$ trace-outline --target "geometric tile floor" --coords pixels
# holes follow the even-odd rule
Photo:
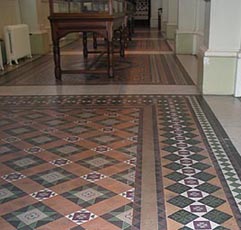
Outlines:
[[[240,158],[233,146],[202,97],[198,96],[184,96],[144,95],[140,96],[128,95],[126,96],[38,96],[0,97],[0,205],[0,225],[3,230],[22,229],[69,229],[74,230],[89,229],[113,230],[117,229],[206,230],[237,230],[241,228],[241,203]],[[149,175],[155,175],[151,179]]]

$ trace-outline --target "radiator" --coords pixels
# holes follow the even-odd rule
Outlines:
[[[30,42],[29,31],[28,26],[24,24],[20,24],[18,25],[9,25],[4,27],[5,45],[6,45],[7,59],[8,64],[12,65],[13,60],[16,64],[18,64],[18,59],[25,57],[32,57],[31,54]]]

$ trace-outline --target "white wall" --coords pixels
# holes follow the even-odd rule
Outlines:
[[[21,23],[20,15],[19,6],[18,0],[0,0],[0,38],[2,38],[4,37],[3,32],[3,27],[6,25],[10,25],[17,24]]]
[[[20,6],[20,10],[22,22],[25,24],[28,24],[30,32],[35,33],[33,32],[39,31],[39,27],[37,18],[36,16],[38,12],[37,13],[36,1],[34,0],[20,0],[19,2]]]
[[[240,36],[241,20],[237,20],[237,15],[241,14],[241,0],[232,0],[231,2],[226,0],[212,0],[211,6],[210,31],[210,36],[209,49],[212,51],[236,51],[240,49]]]

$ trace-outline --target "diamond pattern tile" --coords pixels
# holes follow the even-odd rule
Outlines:
[[[70,156],[75,154],[80,153],[88,149],[85,148],[85,147],[77,145],[71,143],[69,144],[65,144],[58,146],[54,148],[48,149],[48,151],[57,155],[61,157],[65,157]]]
[[[117,194],[102,187],[92,183],[91,184],[87,184],[85,185],[74,189],[62,194],[62,196],[80,206],[84,208],[85,208],[103,201],[107,199],[109,199]]]
[[[218,210],[213,210],[203,216],[205,218],[209,220],[211,220],[216,223],[221,224],[225,222],[231,218],[231,215],[228,214],[220,211]]]
[[[62,217],[62,215],[61,215],[52,209],[45,205],[41,203],[35,203],[37,204],[30,205],[26,207],[22,208],[10,213],[3,216],[3,220],[4,219],[17,229],[21,230],[30,229],[35,229],[41,226],[45,225],[45,224],[58,219]]]
[[[131,204],[127,205],[126,205],[101,216],[101,218],[102,218],[108,221],[114,225],[120,228],[121,229],[130,229],[130,228],[132,224],[133,209]]]
[[[75,224],[80,225],[84,223],[88,222],[96,218],[98,218],[96,217],[98,216],[93,213],[85,209],[82,209],[82,210],[75,212],[66,216],[69,220],[73,221]]]
[[[31,196],[39,201],[42,201],[53,197],[57,195],[56,193],[49,189],[44,189],[39,191],[38,191],[31,194],[29,195]]]
[[[34,155],[26,155],[26,156],[15,158],[11,160],[7,161],[6,161],[3,163],[12,169],[13,169],[17,171],[23,170],[29,168],[42,164],[43,164],[47,162],[38,157]]]
[[[2,144],[4,145],[0,145],[0,152],[1,156],[7,154],[12,153],[16,153],[20,151],[20,149],[15,147],[15,146],[8,144]]]
[[[209,120],[210,113],[203,111],[205,107],[201,97],[189,96],[154,95],[106,96],[77,96],[30,96],[16,97],[0,97],[0,131],[1,135],[0,142],[0,178],[0,224],[1,228],[26,230],[31,229],[59,229],[64,228],[73,230],[94,229],[127,229],[137,230],[143,228],[141,221],[148,215],[141,215],[147,197],[149,202],[156,198],[154,204],[158,205],[158,223],[154,223],[160,230],[168,230],[167,225],[179,230],[217,230],[226,229],[230,226],[239,230],[241,215],[238,211],[241,206],[241,186],[239,169],[235,169],[235,150],[230,153],[231,145],[227,148],[225,138],[219,138],[223,133],[216,130],[218,126],[215,121]],[[143,171],[143,149],[146,149],[145,142],[149,137],[149,133],[145,130],[147,123],[154,136],[153,150],[149,154],[153,154],[155,164],[148,169],[155,174],[155,180],[149,180],[141,177],[150,173]],[[151,182],[151,193],[145,193]],[[147,218],[152,223],[153,216]],[[151,117],[145,117],[150,112]]]
[[[25,139],[25,141],[33,145],[42,145],[50,143],[54,141],[56,141],[59,139],[57,138],[56,137],[49,134],[48,135],[46,134],[42,134],[40,135]]]
[[[177,196],[167,201],[173,205],[178,206],[176,207],[184,208],[189,205],[193,203],[194,202],[193,200],[180,195],[181,196]]]
[[[0,187],[0,204],[2,204],[12,200],[16,199],[20,197],[22,197],[26,195],[26,193],[18,188],[12,184],[5,184],[1,186]]]
[[[85,167],[95,171],[100,169],[102,168],[106,168],[112,165],[119,163],[119,161],[118,161],[113,158],[100,154],[87,158],[83,158],[85,159],[75,162],[77,163],[84,166]]]
[[[30,176],[31,177],[29,178],[45,187],[49,187],[65,182],[78,177],[78,176],[75,175],[59,167],[54,169],[49,170]]]
[[[188,212],[184,210],[179,210],[181,211],[176,212],[169,216],[169,218],[170,218],[177,222],[185,225],[191,222],[197,218],[198,216],[189,212]]]

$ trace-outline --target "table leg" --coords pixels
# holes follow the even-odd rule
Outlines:
[[[112,40],[109,40],[108,38],[107,45],[107,50],[108,64],[107,62],[108,68],[108,75],[111,79],[112,78],[114,77],[113,64],[113,44]]]
[[[88,51],[87,44],[88,46],[87,42],[88,44],[87,39],[87,32],[83,32],[83,54],[84,58],[87,58],[88,56]]]
[[[94,31],[93,36],[93,48],[96,49],[97,49],[97,35]]]
[[[53,43],[53,51],[54,55],[55,71],[55,77],[57,80],[61,80],[61,67],[60,54],[59,41],[57,38]]]
[[[125,51],[124,53],[125,49],[125,35],[124,34],[125,32],[123,28],[122,28],[118,31],[120,31],[120,37],[119,35],[120,45],[120,56],[123,57],[125,56]]]

